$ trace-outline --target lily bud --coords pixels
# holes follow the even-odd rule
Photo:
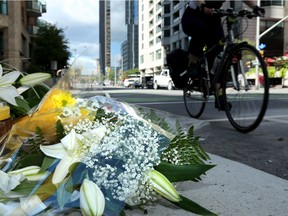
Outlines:
[[[33,86],[42,82],[50,78],[52,76],[48,73],[44,73],[40,72],[39,73],[35,73],[29,74],[21,78],[19,81],[21,85],[32,86]]]
[[[29,166],[27,167],[11,171],[8,172],[9,175],[14,175],[21,174],[25,176],[29,181],[37,181],[41,179],[45,173],[37,173],[40,171],[40,167],[38,166]]]
[[[159,172],[155,170],[150,170],[148,173],[149,181],[154,191],[155,191],[165,198],[173,202],[179,202],[181,199],[179,194],[175,188],[172,184],[164,175]]]
[[[105,204],[105,198],[102,192],[98,186],[93,182],[87,179],[85,179],[82,184],[80,190],[80,205],[82,213],[86,216],[99,216],[103,215]]]

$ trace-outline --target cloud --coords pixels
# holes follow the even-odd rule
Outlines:
[[[47,13],[42,14],[41,18],[63,29],[65,36],[69,43],[72,54],[72,58],[81,54],[81,57],[87,56],[93,59],[99,58],[99,1],[93,0],[46,0],[47,6]],[[126,36],[125,15],[125,0],[111,0],[111,46],[112,60],[119,57],[121,47],[121,43],[125,40]],[[84,52],[82,51],[88,47],[90,48]]]

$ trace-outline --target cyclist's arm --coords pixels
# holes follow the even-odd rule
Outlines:
[[[265,9],[260,7],[260,6],[257,5],[257,0],[243,0],[244,3],[248,6],[253,9],[253,12],[259,16],[264,16],[265,14]]]
[[[257,6],[257,0],[243,0],[244,3],[251,8],[255,8],[253,7]]]

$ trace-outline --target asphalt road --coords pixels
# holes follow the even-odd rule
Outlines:
[[[229,159],[237,161],[263,171],[279,177],[288,180],[288,139],[287,134],[288,130],[288,90],[279,89],[270,91],[270,99],[268,109],[263,121],[258,128],[251,132],[246,134],[241,133],[237,131],[231,126],[226,117],[225,112],[220,112],[214,108],[214,102],[210,101],[200,119],[204,121],[209,122],[209,126],[205,127],[205,132],[199,136],[204,140],[200,142],[206,151]],[[112,89],[109,88],[104,91],[112,98],[138,105],[157,109],[167,111],[174,114],[188,117],[183,101],[182,91],[178,90],[169,91],[165,90],[131,89],[116,88]],[[87,96],[93,95],[93,91],[86,91]]]

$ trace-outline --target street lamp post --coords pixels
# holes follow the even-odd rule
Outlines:
[[[270,31],[283,21],[288,18],[288,15],[287,15],[284,17],[276,23],[262,33],[260,35],[260,17],[257,17],[256,24],[256,47],[259,51],[259,48],[260,38],[264,36],[264,35]],[[256,65],[255,69],[256,73],[255,84],[256,89],[260,88],[259,87],[259,79],[258,81],[259,73],[259,64],[256,59]],[[257,0],[257,5],[260,6],[260,0]]]

